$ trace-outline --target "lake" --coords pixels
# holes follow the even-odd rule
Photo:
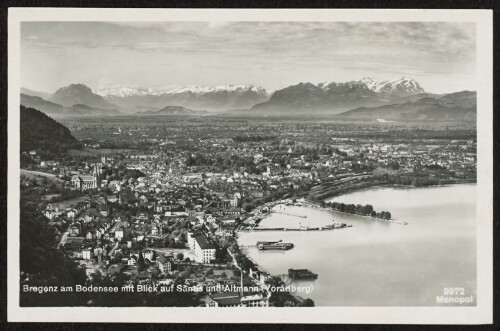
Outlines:
[[[397,224],[374,220],[358,216],[300,206],[273,207],[292,213],[308,215],[304,218],[274,213],[263,220],[259,227],[296,227],[300,225],[317,226],[331,224],[332,220],[352,224],[353,227],[328,231],[271,231],[239,232],[239,245],[254,245],[259,240],[281,240],[294,243],[295,247],[288,251],[259,251],[255,246],[244,249],[251,258],[257,262],[262,269],[272,274],[285,274],[289,268],[307,268],[320,275],[316,281],[296,281],[296,285],[313,285],[313,292],[302,297],[309,297],[315,301],[316,306],[428,306],[443,305],[436,303],[436,296],[442,295],[444,288],[455,287],[464,288],[466,296],[473,295],[475,306],[476,284],[476,184],[461,184],[437,187],[417,188],[398,188],[378,187],[343,195],[328,200],[346,203],[371,204],[376,211],[390,211],[394,219],[408,221],[408,225]]]

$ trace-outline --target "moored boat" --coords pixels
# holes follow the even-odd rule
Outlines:
[[[318,274],[312,272],[311,270],[307,269],[289,269],[288,272],[288,276],[293,279],[304,279],[302,280],[311,279],[316,279],[318,278]]]
[[[329,224],[324,226],[324,229],[336,229],[343,228],[349,226],[345,223],[338,223],[334,222],[333,224]]]
[[[278,241],[258,241],[256,245],[259,250],[288,250],[294,247],[293,243],[288,243],[282,242],[282,240]]]

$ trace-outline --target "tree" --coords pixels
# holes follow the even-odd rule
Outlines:
[[[145,268],[145,263],[144,258],[142,252],[139,253],[138,262],[138,267],[139,271],[143,271]]]
[[[368,204],[363,207],[363,214],[366,215],[371,215],[373,211],[373,206]]]
[[[184,254],[180,252],[180,254],[179,252],[176,256],[177,260],[178,260],[182,261],[184,258]]]
[[[295,300],[291,293],[287,292],[283,292],[277,291],[276,292],[272,292],[270,300],[270,304],[275,307],[281,307],[288,306],[292,305],[293,301]],[[269,285],[272,287],[278,287],[283,285],[284,284],[281,280],[280,278],[275,276],[276,277],[271,277],[269,280]]]
[[[312,299],[308,298],[306,299],[300,304],[299,305],[299,306],[304,307],[314,307],[315,305],[314,301]]]
[[[217,248],[216,251],[216,261],[220,263],[221,262],[223,262],[227,252],[226,248]]]

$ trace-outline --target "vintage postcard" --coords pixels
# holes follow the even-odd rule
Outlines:
[[[483,324],[492,322],[492,13],[487,10],[375,10],[75,9],[9,8],[8,207],[8,317],[10,321],[248,323],[340,323]]]

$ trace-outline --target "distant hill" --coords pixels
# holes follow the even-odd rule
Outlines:
[[[346,118],[356,120],[403,121],[463,121],[468,122],[476,120],[477,107],[476,104],[476,92],[467,91],[463,91],[434,97],[427,97],[413,101],[408,101],[404,103],[400,103],[375,107],[362,107],[350,110],[337,115],[340,118]]]
[[[442,96],[444,96],[444,94],[440,95],[441,94],[436,94],[424,92],[425,93],[420,93],[416,94],[393,98],[391,100],[391,104],[399,103],[403,103],[409,101],[413,102],[424,98],[436,98]]]
[[[20,130],[21,152],[33,150],[39,150],[47,154],[56,154],[64,152],[71,148],[78,148],[81,146],[71,133],[69,129],[38,110],[21,106],[20,111]]]
[[[84,104],[74,104],[69,107],[65,107],[59,104],[54,102],[48,101],[40,97],[36,96],[29,95],[22,93],[20,101],[23,106],[37,109],[50,116],[55,117],[78,116],[101,116],[118,115],[121,113],[115,109],[110,109],[94,108]]]
[[[72,84],[70,85],[59,89],[53,94],[49,96],[47,100],[61,105],[65,107],[71,107],[78,104],[85,105],[92,108],[105,109],[119,109],[118,106],[113,104],[106,100],[101,96],[93,93],[91,89],[85,85],[81,84]]]
[[[58,104],[42,99],[41,97],[28,95],[26,94],[21,94],[21,105],[26,107],[38,109],[46,114],[54,116],[61,115],[64,111],[64,107]]]
[[[47,99],[50,95],[50,93],[37,91],[32,90],[25,88],[22,87],[21,90],[21,94],[25,94],[26,95],[39,97],[45,99]]]
[[[184,107],[178,106],[168,106],[159,110],[153,111],[146,111],[141,113],[141,114],[150,115],[173,116],[201,116],[206,115],[209,113],[206,111],[199,111],[188,109]]]

